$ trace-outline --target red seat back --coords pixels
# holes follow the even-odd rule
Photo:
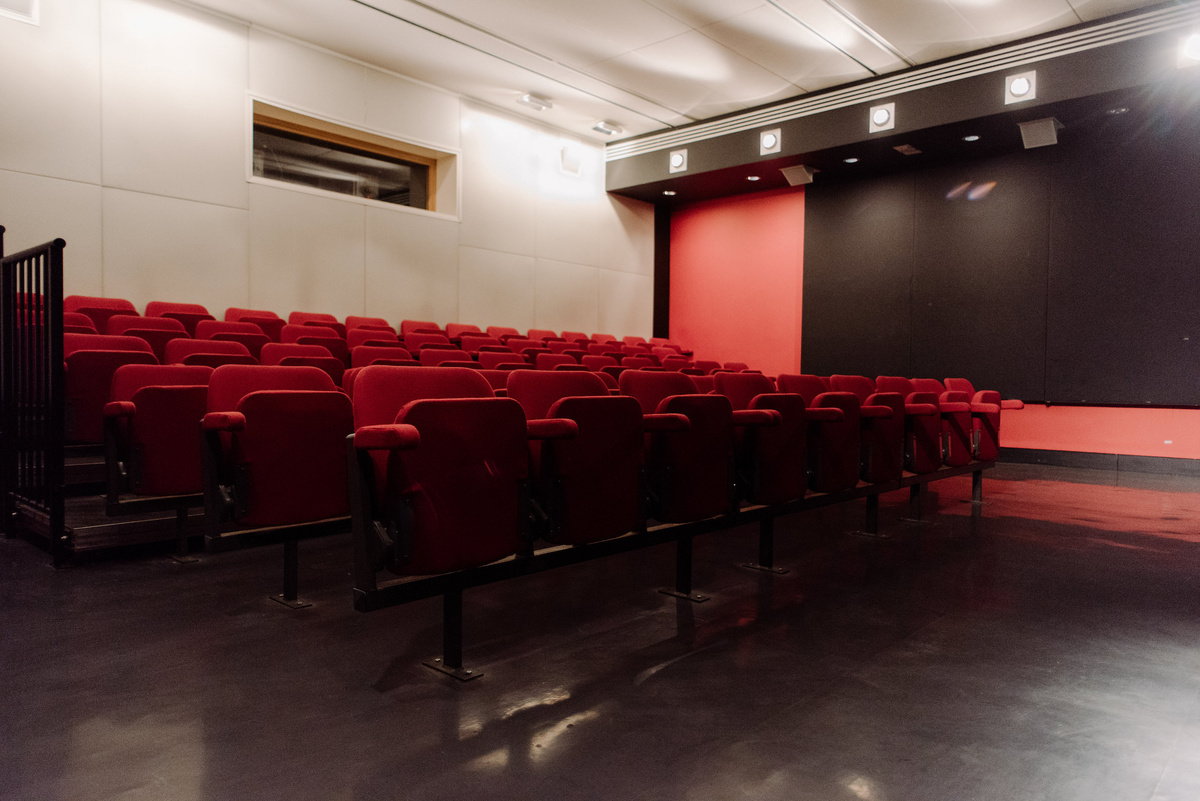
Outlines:
[[[109,402],[113,376],[120,366],[128,364],[157,364],[157,360],[146,345],[146,350],[98,350],[76,349],[65,356],[64,394],[66,411],[65,436],[68,441],[84,443],[99,443],[103,441],[103,407]],[[130,337],[107,337],[95,335],[99,339],[132,339],[144,345],[143,341]],[[90,335],[67,334],[63,337],[86,337]]]
[[[107,321],[111,317],[121,315],[138,315],[134,305],[128,300],[117,298],[107,298],[91,296],[70,295],[63,299],[63,312],[83,313],[92,320],[97,331],[106,331]]]
[[[145,317],[160,317],[178,320],[182,323],[190,336],[195,336],[195,328],[200,321],[216,319],[203,305],[198,304],[152,301],[147,304],[145,311]]]

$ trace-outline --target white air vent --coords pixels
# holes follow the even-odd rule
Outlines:
[[[0,16],[14,19],[35,25],[39,23],[39,0],[0,0]]]

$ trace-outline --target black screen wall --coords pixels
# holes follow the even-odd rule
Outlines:
[[[1087,129],[1061,133],[1058,145],[998,157],[823,187],[816,181],[806,191],[802,363],[805,373],[969,377],[977,387],[997,388],[1007,397],[1068,403],[1200,405],[1200,152],[1200,123],[1161,120],[1156,124],[1101,119]]]

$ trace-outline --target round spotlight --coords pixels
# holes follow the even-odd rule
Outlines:
[[[843,159],[844,163],[851,164],[855,164],[860,160],[856,157],[850,157]]]
[[[761,143],[763,149],[770,149],[775,147],[778,142],[778,137],[774,134],[769,133],[762,136]]]
[[[753,182],[755,182],[760,180],[760,176],[754,175],[750,175],[752,176],[747,176],[747,180]]]
[[[1029,93],[1032,87],[1030,80],[1024,76],[1013,79],[1009,86],[1009,91],[1012,96],[1017,97],[1022,97]]]
[[[891,119],[891,112],[886,108],[876,108],[871,117],[873,123],[877,126],[885,125]]]
[[[678,193],[677,192],[673,190],[665,190],[661,193],[665,196],[674,196]]]
[[[963,141],[968,142],[974,142],[979,140],[981,138],[977,135],[972,135],[968,135],[963,137]]]
[[[670,167],[677,169],[683,166],[685,158],[683,154],[679,153],[673,153],[670,157]]]
[[[1196,61],[1200,61],[1200,34],[1193,34],[1185,40],[1183,47],[1183,55],[1188,58]]]

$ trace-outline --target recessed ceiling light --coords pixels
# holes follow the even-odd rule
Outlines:
[[[530,107],[538,111],[545,111],[553,107],[552,101],[547,98],[531,93],[527,93],[518,98],[517,102]]]
[[[843,159],[844,163],[851,164],[857,163],[860,160],[856,157],[850,157]]]
[[[1037,77],[1035,69],[1021,73],[1010,75],[1005,78],[1005,105],[1036,99],[1037,94]]]
[[[963,137],[963,141],[968,142],[973,142],[977,141],[981,138],[977,135],[971,134],[973,135],[968,135]]]
[[[760,155],[765,155],[773,153],[777,153],[781,151],[781,128],[760,132]]]
[[[1200,63],[1200,33],[1194,33],[1184,39],[1180,44],[1177,62],[1177,67],[1185,67],[1194,65]]]
[[[673,190],[665,190],[661,193],[665,196],[674,196],[678,193],[677,192]]]
[[[752,176],[747,176],[747,180],[753,182],[758,181],[760,180],[760,176],[754,175],[750,175]]]
[[[607,121],[601,120],[594,125],[592,129],[600,133],[607,135],[612,135],[621,133],[623,129],[613,123]]]
[[[883,105],[874,106],[869,109],[869,133],[873,133],[888,130],[894,129],[895,125],[895,103],[881,104]]]
[[[1125,114],[1130,110],[1126,107],[1116,107],[1107,110],[1107,114],[1115,116]]]

